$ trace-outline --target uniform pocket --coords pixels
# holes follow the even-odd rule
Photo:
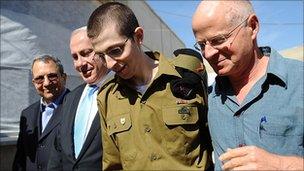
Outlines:
[[[130,119],[130,114],[121,114],[123,115],[119,115],[109,118],[107,121],[107,125],[108,133],[109,135],[113,135],[113,134],[126,131],[130,129],[132,125],[131,118]]]
[[[180,162],[188,166],[198,154],[199,155],[200,135],[199,132],[199,119],[198,108],[197,104],[178,104],[174,106],[163,106],[162,111],[162,115],[164,123],[167,127],[166,131],[162,132],[164,141],[165,148],[168,154],[172,156]]]

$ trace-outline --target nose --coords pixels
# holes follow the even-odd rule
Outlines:
[[[213,56],[219,52],[219,50],[215,48],[208,44],[207,45],[206,43],[204,52],[204,56],[207,60],[211,58],[213,57],[211,56]]]
[[[50,85],[51,82],[47,76],[44,76],[43,86],[45,87]]]
[[[115,70],[115,68],[114,68],[117,63],[118,62],[110,57],[106,56],[105,59],[106,57],[105,63],[106,61],[106,66],[108,69]]]
[[[76,67],[80,67],[86,64],[86,60],[84,59],[83,58],[81,55],[78,55],[78,58],[75,62]]]

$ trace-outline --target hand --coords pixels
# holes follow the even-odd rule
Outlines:
[[[227,149],[227,152],[226,152],[219,157],[219,161],[220,160],[225,163],[222,167],[223,170],[280,170],[281,168],[280,156],[270,153],[262,149],[255,146],[243,146],[245,147],[241,147],[233,149]]]

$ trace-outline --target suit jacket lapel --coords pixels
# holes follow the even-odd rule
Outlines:
[[[65,149],[67,149],[67,154],[70,154],[71,160],[75,161],[76,160],[74,154],[74,123],[76,112],[77,112],[78,104],[80,100],[81,96],[86,84],[83,84],[75,94],[76,95],[72,96],[73,99],[70,104],[66,104],[70,102],[68,102],[63,105],[67,105],[63,107],[65,108],[68,107],[68,109],[64,112],[68,112],[62,114],[67,115],[63,117],[65,118],[63,122],[64,122],[64,128],[61,130],[66,130],[67,132],[66,136],[60,138],[64,139],[63,140],[63,144],[68,145]]]
[[[32,118],[36,120],[36,124],[38,128],[38,140],[39,140],[42,134],[41,132],[42,128],[41,118],[42,116],[41,117],[42,113],[41,110],[41,106],[40,99],[38,103],[37,101],[37,105],[36,105],[34,109],[33,107],[33,113],[35,113],[35,115],[32,115],[36,118]]]
[[[39,142],[41,140],[53,130],[60,122],[61,118],[60,114],[57,113],[59,112],[55,112],[57,110],[54,110],[54,112],[52,116],[45,128],[45,130],[44,130],[39,138]]]
[[[98,131],[99,131],[100,127],[99,121],[100,117],[99,118],[99,113],[97,112],[95,117],[92,123],[91,127],[84,143],[79,155],[77,159],[78,160],[82,157],[89,146],[93,140]],[[101,143],[100,145],[102,145]]]

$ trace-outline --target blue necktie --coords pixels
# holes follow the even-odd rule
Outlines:
[[[53,104],[49,104],[51,105],[46,106],[44,111],[42,113],[42,120],[41,118],[42,124],[42,132],[43,132],[47,124],[52,116],[54,109],[54,108]]]
[[[82,147],[85,140],[85,136],[87,124],[89,118],[89,114],[91,109],[93,98],[94,92],[99,88],[95,85],[93,85],[88,87],[86,94],[83,99],[80,105],[77,113],[75,118],[74,131],[74,146],[75,158],[77,158],[80,152]]]

